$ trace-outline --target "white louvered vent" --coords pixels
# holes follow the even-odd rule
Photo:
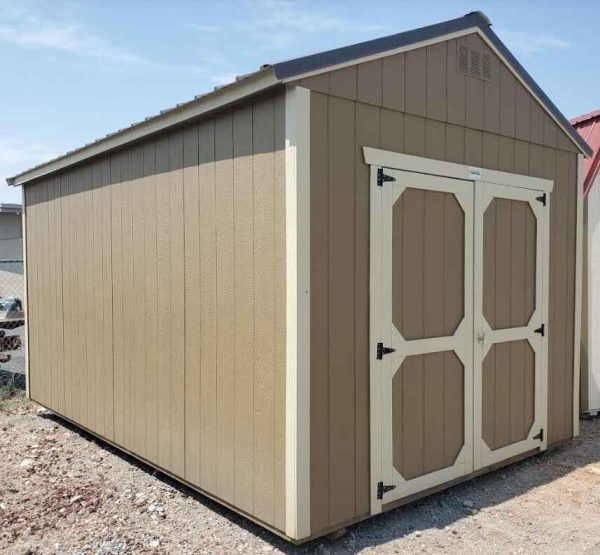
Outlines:
[[[493,77],[492,62],[491,55],[475,49],[471,48],[466,45],[459,45],[457,52],[457,68],[458,72],[470,77],[490,81]]]

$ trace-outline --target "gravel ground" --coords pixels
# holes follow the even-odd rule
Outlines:
[[[9,554],[158,553],[371,553],[547,553],[600,553],[600,420],[582,421],[582,437],[550,452],[492,473],[350,528],[346,535],[336,540],[318,540],[297,549],[266,531],[85,434],[17,396],[0,402],[0,552]]]

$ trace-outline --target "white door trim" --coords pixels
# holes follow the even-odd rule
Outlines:
[[[286,456],[285,464],[286,484],[286,535],[295,539],[302,539],[310,535],[310,90],[300,87],[293,87],[286,90],[285,107],[286,257]]]
[[[371,440],[370,444],[371,480],[371,514],[381,513],[383,501],[377,498],[377,483],[386,477],[383,470],[382,417],[380,407],[385,393],[382,389],[384,381],[381,372],[373,371],[377,366],[376,349],[376,337],[382,337],[384,341],[390,341],[392,337],[386,338],[381,327],[384,310],[380,267],[384,264],[386,257],[382,256],[382,246],[381,239],[384,222],[373,216],[375,210],[381,213],[385,187],[376,186],[378,167],[470,181],[474,184],[478,181],[508,186],[515,189],[514,193],[528,199],[532,191],[541,191],[548,194],[548,215],[550,198],[554,182],[549,180],[458,164],[388,151],[370,147],[363,147],[365,163],[371,166],[370,173],[371,226],[370,241],[370,384],[370,424]],[[549,276],[548,257],[548,241],[546,241],[546,248],[543,254],[543,272],[542,293],[544,298],[548,300],[548,280]],[[544,415],[547,411],[547,386],[545,382],[539,392],[539,408]],[[547,348],[543,348],[543,367],[547,369]],[[546,449],[546,436],[543,443],[538,442],[536,446],[542,449]],[[514,335],[518,330],[509,330],[503,335],[509,336]],[[542,319],[547,322],[547,305]],[[521,451],[522,445],[517,444],[516,450]],[[440,339],[440,348],[446,339]],[[509,457],[508,448],[504,453]],[[473,438],[477,437],[473,429]],[[473,403],[477,402],[473,395]],[[517,189],[523,189],[522,194]],[[391,359],[388,363],[391,369]]]
[[[398,153],[370,147],[363,147],[364,160],[366,164],[414,172],[466,180],[471,181],[483,181],[516,187],[543,191],[549,193],[553,190],[553,181],[549,180],[471,166]]]

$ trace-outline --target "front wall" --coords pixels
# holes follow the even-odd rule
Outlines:
[[[311,438],[311,531],[312,535],[369,513],[369,280],[369,171],[362,158],[363,145],[399,152],[555,180],[551,197],[548,437],[550,444],[572,437],[574,295],[577,153],[571,142],[498,59],[494,58],[494,78],[490,83],[463,76],[455,71],[457,43],[466,42],[480,48],[487,48],[476,34],[305,79],[297,83],[311,89]]]
[[[281,530],[285,527],[285,254],[284,97],[280,93],[163,135],[26,187],[29,312],[31,398],[156,465]]]

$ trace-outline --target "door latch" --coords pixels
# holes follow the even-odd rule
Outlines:
[[[380,360],[384,357],[382,356],[388,354],[395,352],[395,349],[386,347],[384,347],[383,343],[379,342],[381,343],[377,343],[377,359]]]

